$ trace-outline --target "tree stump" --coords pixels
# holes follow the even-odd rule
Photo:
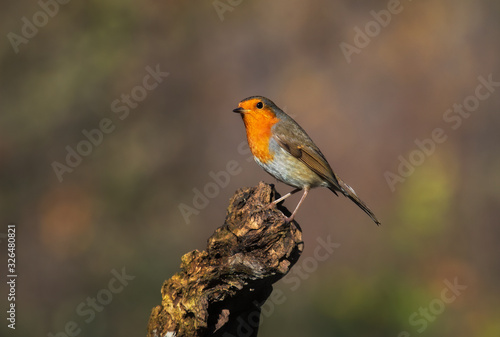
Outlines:
[[[153,309],[149,320],[147,337],[197,336],[237,336],[242,334],[242,325],[256,327],[244,332],[246,337],[257,336],[260,308],[272,292],[272,284],[287,274],[291,268],[298,260],[303,249],[302,234],[300,228],[295,222],[287,223],[282,211],[289,215],[288,210],[279,206],[266,207],[277,195],[273,186],[261,182],[257,187],[239,189],[231,199],[224,224],[216,230],[208,240],[207,249],[201,252],[196,250],[184,255],[181,260],[181,271],[165,282],[162,287],[162,303]],[[252,319],[252,325],[245,323]]]

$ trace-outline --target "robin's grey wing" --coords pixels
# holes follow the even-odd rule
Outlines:
[[[273,137],[279,145],[283,149],[302,162],[320,177],[329,182],[331,186],[339,191],[343,192],[340,186],[337,178],[326,160],[322,154],[317,148],[305,145],[298,141],[289,140],[290,137],[286,137],[278,132],[274,132]],[[310,138],[308,142],[312,142]],[[332,191],[336,194],[334,190]]]

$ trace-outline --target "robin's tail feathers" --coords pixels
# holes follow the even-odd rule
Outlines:
[[[351,200],[367,214],[368,214],[373,221],[378,225],[380,225],[380,221],[379,221],[371,210],[357,195],[353,188],[348,185],[345,183],[340,179],[338,179],[339,184],[341,188],[341,192],[347,197]],[[336,191],[332,188],[334,187],[330,188],[334,193]]]

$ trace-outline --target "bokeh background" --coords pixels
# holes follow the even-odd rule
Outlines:
[[[282,194],[291,189],[270,177],[249,158],[242,119],[231,111],[241,99],[253,95],[266,95],[298,121],[320,147],[336,172],[371,206],[383,224],[379,228],[351,202],[324,189],[313,190],[296,218],[304,230],[305,251],[289,278],[275,285],[283,297],[262,320],[259,336],[472,336],[495,337],[500,335],[499,205],[500,201],[500,86],[493,87],[488,98],[474,101],[480,77],[500,82],[500,3],[496,1],[402,1],[388,23],[377,27],[373,13],[388,9],[388,1],[150,1],[73,1],[48,8],[53,15],[43,15],[39,2],[2,2],[0,60],[0,223],[2,336],[48,336],[63,332],[68,322],[74,321],[80,336],[144,336],[151,309],[161,302],[160,286],[178,270],[181,255],[195,249],[204,250],[207,238],[223,223],[228,200],[237,188],[255,185],[261,180],[275,184]],[[6,224],[17,223],[17,330],[7,328]],[[113,128],[60,182],[53,168],[54,161],[66,165],[67,147],[74,149],[87,137],[81,131],[95,129],[108,118]],[[415,140],[429,140],[436,127],[442,129],[447,139],[422,159],[401,175],[400,163],[418,149]],[[346,58],[340,46],[343,42],[355,46],[356,29],[372,28],[367,44]],[[110,299],[105,296],[114,270],[135,277]],[[148,67],[170,73],[153,90],[141,89]],[[211,173],[225,171],[229,162],[239,168],[221,188],[213,189]],[[317,260],[314,253],[320,239],[338,244],[327,259]],[[445,111],[465,102],[476,104],[468,116]],[[31,38],[12,40],[34,16],[41,27],[24,30]],[[212,186],[207,204],[194,200],[196,190],[201,191]],[[126,116],[123,99],[133,94],[142,101],[132,103]],[[107,302],[89,314],[88,298]],[[446,282],[459,284],[456,296],[446,289]],[[181,204],[196,209],[196,214],[182,215]],[[284,203],[292,210],[300,196],[296,194]],[[400,176],[391,189],[387,174]]]

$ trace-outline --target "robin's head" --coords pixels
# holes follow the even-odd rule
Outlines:
[[[262,96],[252,96],[243,100],[238,104],[238,108],[234,109],[233,112],[240,113],[244,120],[246,116],[251,117],[257,119],[271,119],[276,117],[276,113],[279,109],[272,101]]]
[[[273,157],[269,150],[269,144],[272,134],[271,130],[273,126],[281,120],[277,114],[282,113],[271,100],[261,96],[252,96],[241,101],[238,106],[233,112],[240,113],[243,119],[245,125],[249,146],[252,153],[259,161],[264,163],[272,159]]]

